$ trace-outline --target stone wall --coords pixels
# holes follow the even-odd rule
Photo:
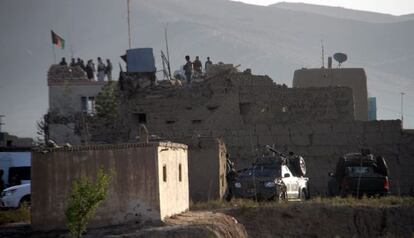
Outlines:
[[[308,160],[309,172],[313,194],[325,194],[329,171],[332,171],[339,156],[349,152],[358,152],[361,146],[371,146],[374,153],[383,154],[389,162],[391,173],[390,179],[393,192],[409,193],[413,187],[410,173],[403,172],[401,165],[405,163],[410,164],[412,153],[412,136],[402,134],[400,121],[386,121],[364,122],[354,120],[354,105],[352,89],[340,87],[314,88],[289,88],[275,84],[268,76],[256,76],[244,73],[232,73],[228,75],[209,79],[201,83],[195,83],[189,88],[138,91],[135,96],[122,103],[125,117],[128,117],[132,132],[137,130],[139,123],[145,123],[151,132],[165,138],[185,143],[190,143],[189,139],[197,136],[223,138],[228,150],[238,169],[250,166],[256,156],[261,153],[258,149],[267,144],[275,145],[280,150],[286,152],[291,150],[301,154]]]
[[[199,138],[189,145],[189,178],[190,196],[192,201],[195,202],[223,199],[227,188],[227,185],[225,177],[226,169],[226,148],[224,143],[221,139],[205,138]]]
[[[139,223],[150,220],[162,220],[166,217],[187,210],[189,205],[188,197],[187,154],[187,146],[173,143],[160,142],[145,144],[128,144],[112,146],[92,146],[57,149],[47,152],[43,151],[33,152],[32,169],[32,196],[31,223],[33,228],[37,230],[65,229],[65,219],[64,212],[70,192],[73,180],[82,176],[88,176],[95,177],[98,169],[102,168],[106,171],[112,169],[115,173],[109,191],[108,197],[98,209],[96,216],[91,223],[92,228],[131,222]],[[167,166],[167,180],[163,181],[162,166]],[[181,181],[179,181],[177,163],[181,164],[182,168]]]

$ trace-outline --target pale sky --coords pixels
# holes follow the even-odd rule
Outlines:
[[[302,2],[312,4],[324,5],[333,6],[337,6],[354,9],[361,10],[377,12],[386,13],[397,15],[409,14],[414,13],[414,0],[295,0],[284,0],[283,2]],[[237,0],[239,1],[251,4],[263,5],[267,5],[283,1],[275,0]]]

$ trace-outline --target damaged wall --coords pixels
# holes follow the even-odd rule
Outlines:
[[[400,121],[388,121],[362,122],[354,120],[354,105],[352,89],[343,87],[311,88],[289,88],[275,84],[268,76],[257,76],[244,73],[233,73],[228,75],[212,78],[200,83],[193,83],[192,88],[156,89],[139,91],[122,104],[125,117],[128,117],[133,132],[140,123],[145,123],[151,132],[165,138],[176,140],[183,143],[190,143],[188,139],[197,136],[224,138],[228,150],[238,169],[248,167],[254,160],[254,156],[260,153],[257,149],[267,144],[275,144],[277,148],[285,152],[292,150],[303,155],[308,160],[312,194],[325,194],[328,177],[327,172],[332,171],[339,156],[349,152],[358,152],[361,146],[370,146],[374,152],[385,156],[391,168],[391,190],[395,192],[410,193],[414,186],[411,174],[404,172],[402,165],[412,163],[413,150],[412,143],[413,136],[403,135]]]
[[[44,153],[43,151],[33,152],[32,169],[32,192],[31,223],[33,228],[37,230],[65,229],[65,219],[64,212],[70,192],[73,180],[82,176],[88,176],[95,177],[98,169],[102,168],[106,171],[113,169],[115,173],[109,191],[108,197],[98,209],[95,217],[91,222],[91,227],[98,227],[133,222],[139,223],[150,220],[162,220],[167,216],[183,212],[189,208],[187,165],[187,145],[173,143],[162,142],[158,143],[138,144],[126,144],[110,146],[89,146],[57,149]],[[181,164],[181,177],[178,176],[178,164]],[[166,174],[165,181],[163,170],[164,165]]]

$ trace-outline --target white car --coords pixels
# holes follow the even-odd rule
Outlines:
[[[29,206],[30,205],[31,195],[31,186],[29,182],[28,184],[24,184],[10,187],[6,189],[5,188],[1,194],[0,201],[0,207],[3,208],[17,208],[21,205],[26,202]]]

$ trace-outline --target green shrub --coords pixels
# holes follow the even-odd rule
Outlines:
[[[75,180],[72,185],[72,188],[68,204],[65,212],[67,223],[68,228],[72,236],[77,238],[81,237],[86,230],[87,225],[90,220],[94,217],[96,211],[99,206],[106,198],[112,177],[112,172],[108,174],[104,173],[102,169],[99,169],[97,173],[97,177],[94,183],[90,177],[84,176],[79,179]]]

